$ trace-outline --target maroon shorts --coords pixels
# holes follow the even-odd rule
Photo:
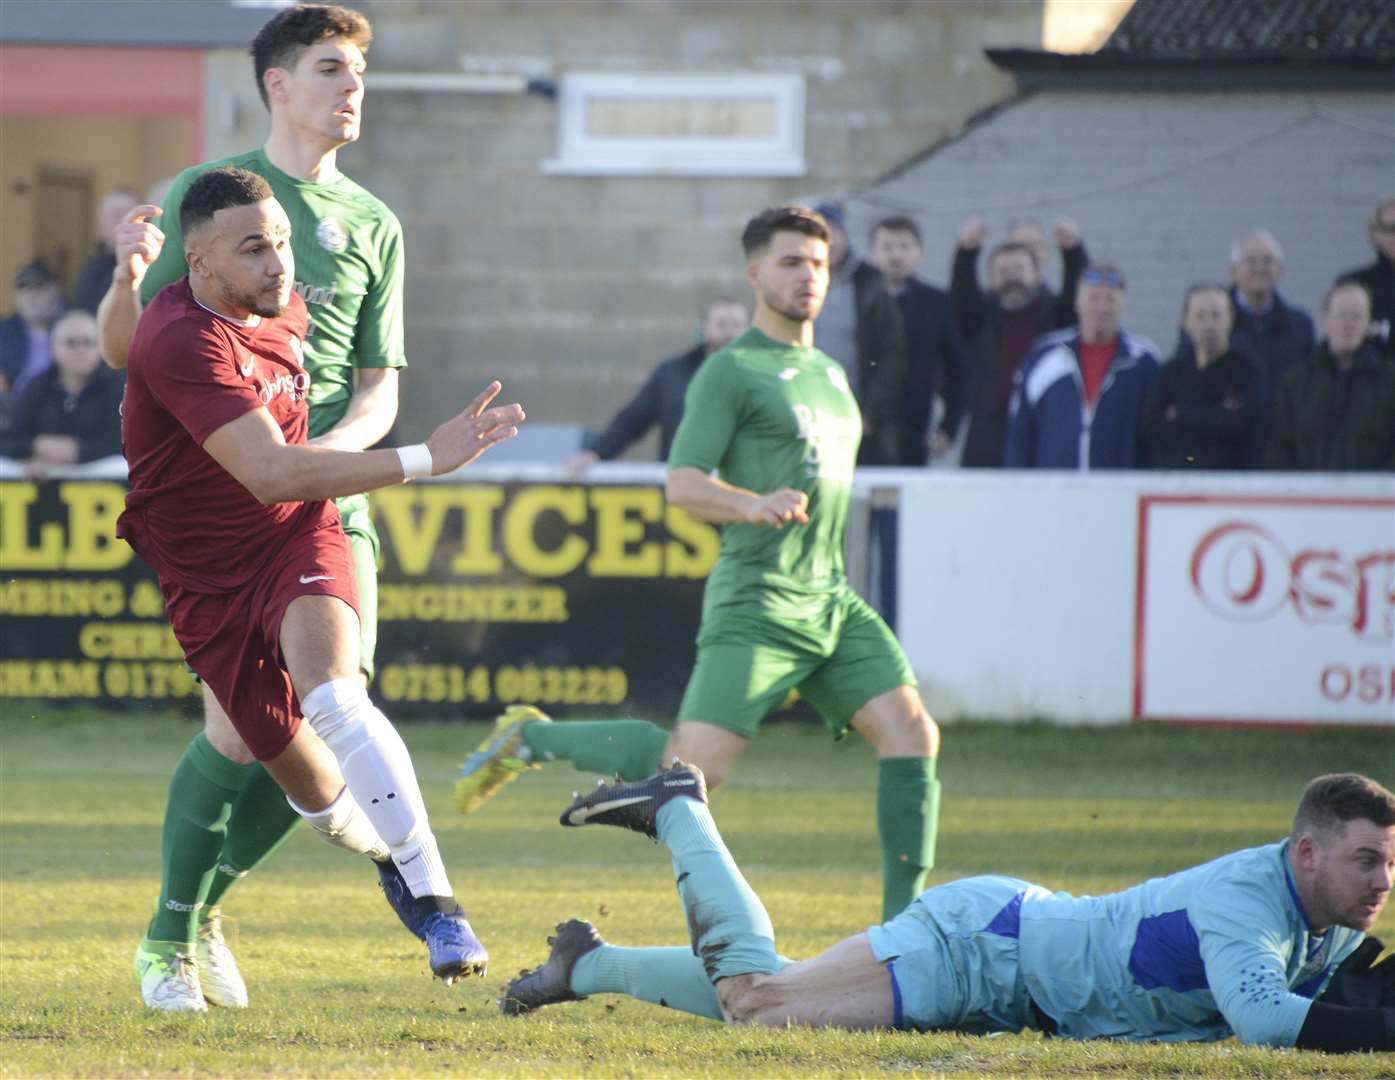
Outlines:
[[[279,647],[280,626],[289,604],[299,596],[322,595],[339,597],[358,613],[355,566],[350,545],[337,520],[294,537],[247,587],[237,593],[196,593],[173,584],[165,589],[166,607],[172,628],[191,666],[212,692],[257,760],[270,760],[284,751],[300,725],[301,713]]]

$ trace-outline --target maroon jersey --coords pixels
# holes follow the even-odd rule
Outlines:
[[[124,453],[128,463],[131,488],[116,530],[157,572],[163,584],[203,593],[229,592],[243,587],[273,561],[289,541],[309,530],[339,521],[335,507],[326,501],[281,503],[266,507],[201,448],[204,441],[222,426],[257,408],[267,408],[289,445],[307,442],[309,378],[301,362],[301,343],[308,327],[305,303],[293,294],[286,315],[248,326],[214,314],[194,300],[187,277],[161,290],[142,315],[130,348],[122,413]]]

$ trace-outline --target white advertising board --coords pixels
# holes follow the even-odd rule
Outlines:
[[[1226,723],[1395,725],[1395,498],[1323,497],[1318,495],[1144,494],[1139,497],[1137,597],[1135,613],[1134,718]]]

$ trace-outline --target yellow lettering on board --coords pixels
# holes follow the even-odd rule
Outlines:
[[[589,574],[600,577],[659,577],[662,571],[662,550],[657,542],[644,542],[646,533],[645,523],[660,521],[663,511],[663,495],[657,488],[643,487],[598,488],[591,489],[591,500],[595,515],[595,549],[587,565]]]

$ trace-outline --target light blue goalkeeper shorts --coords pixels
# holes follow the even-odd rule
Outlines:
[[[1018,932],[1021,902],[1028,893],[1051,894],[1025,881],[1001,876],[976,876],[926,890],[898,916],[867,931],[875,958],[889,964],[896,1004],[896,1027],[920,1031],[951,1029],[973,1034],[1038,1027],[1018,964]]]

